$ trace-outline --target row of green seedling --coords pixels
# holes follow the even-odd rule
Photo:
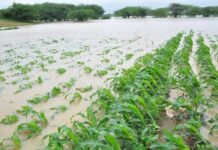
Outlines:
[[[201,36],[200,36],[197,41],[198,47],[197,52],[196,50],[197,63],[199,66],[199,75],[200,79],[205,86],[205,88],[211,88],[211,95],[210,99],[213,100],[217,98],[218,94],[218,72],[212,61],[212,59],[210,53],[210,49],[204,42],[204,38]]]
[[[212,149],[210,144],[201,136],[200,132],[200,128],[202,125],[202,112],[199,111],[199,106],[204,103],[204,100],[201,86],[194,73],[190,64],[189,63],[189,59],[192,52],[193,43],[192,38],[194,33],[192,31],[189,35],[184,38],[184,42],[183,46],[181,50],[177,51],[174,57],[173,62],[175,66],[175,70],[173,74],[173,85],[180,89],[184,91],[187,95],[186,97],[178,97],[176,101],[172,104],[172,108],[176,110],[183,109],[184,112],[178,115],[176,119],[180,121],[176,124],[181,124],[182,121],[183,123],[184,124],[176,126],[176,130],[178,134],[183,134],[184,138],[189,144],[192,149]],[[192,140],[191,144],[188,140],[189,140],[192,139]]]
[[[140,58],[134,66],[129,69],[124,71],[122,75],[113,79],[112,86],[113,90],[107,89],[101,89],[98,93],[98,98],[87,110],[87,114],[78,114],[86,120],[84,122],[71,120],[73,125],[72,128],[65,126],[59,127],[57,132],[44,137],[50,139],[46,149],[56,149],[60,150],[65,149],[77,149],[88,150],[92,149],[107,150],[120,150],[122,149],[129,150],[160,149],[164,147],[174,149],[188,149],[187,147],[181,138],[166,131],[165,134],[167,141],[166,143],[160,143],[159,140],[160,128],[158,122],[161,118],[161,114],[168,103],[166,99],[169,88],[169,73],[172,58],[181,40],[182,34],[180,33],[167,42],[162,48],[156,49],[153,54],[148,54]]]

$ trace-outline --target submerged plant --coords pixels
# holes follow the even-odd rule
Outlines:
[[[97,70],[96,74],[100,77],[102,77],[108,74],[108,71],[106,70]]]
[[[125,57],[126,61],[127,60],[131,59],[134,55],[132,54],[126,54]]]
[[[86,87],[81,88],[77,88],[75,89],[83,93],[91,91],[93,88],[91,85]],[[78,94],[77,93],[77,95],[78,95]]]
[[[77,64],[80,65],[84,65],[86,63],[82,61],[78,61]]]
[[[0,76],[0,82],[4,82],[6,79],[2,76]]]
[[[37,79],[37,83],[40,84],[44,83],[43,82],[43,80],[41,76],[40,75]]]
[[[91,67],[85,66],[84,69],[85,73],[90,74],[93,70]]]
[[[105,58],[100,61],[104,63],[109,63],[111,61],[109,59]]]
[[[57,72],[59,75],[63,75],[66,71],[66,69],[64,68],[59,68],[58,67]]]
[[[40,134],[42,129],[41,128],[35,121],[31,121],[31,122],[20,124],[17,128],[16,132],[21,135],[25,136],[27,139],[31,138]]]
[[[55,110],[57,112],[64,112],[68,109],[67,108],[65,105],[61,105],[59,106],[50,108],[50,110]]]
[[[35,110],[33,110],[33,108],[29,106],[22,106],[20,110],[16,110],[17,113],[24,116],[29,116],[27,115],[31,114],[35,112]]]
[[[0,148],[1,150],[10,149],[17,150],[21,149],[21,141],[19,137],[16,133],[12,133],[14,134],[10,137],[2,140],[2,142],[0,142]]]
[[[17,116],[18,115],[12,114],[14,115],[9,115],[4,118],[0,120],[0,124],[12,124],[18,121],[19,120]]]
[[[82,96],[79,92],[75,92],[74,94],[71,93],[66,95],[65,98],[68,98],[69,96],[70,102],[71,103],[72,103],[76,101],[81,101],[82,100]]]
[[[47,149],[105,149],[122,150],[120,149],[135,150],[150,149],[151,145],[159,140],[158,137],[160,133],[158,122],[161,112],[163,112],[165,107],[168,103],[166,99],[169,87],[169,80],[168,76],[172,58],[178,46],[182,36],[182,34],[178,34],[165,44],[162,48],[158,49],[152,54],[148,54],[138,60],[136,64],[128,70],[124,70],[121,76],[115,77],[111,85],[113,89],[113,91],[109,89],[102,89],[97,92],[98,99],[87,109],[86,114],[79,114],[85,121],[76,121],[72,122],[73,127],[71,128],[64,126],[59,127],[57,132],[47,135],[48,141]],[[180,137],[173,136],[168,143],[171,147],[178,148],[186,148]],[[86,91],[80,88],[81,92]]]
[[[43,102],[47,102],[50,97],[49,94],[47,94],[43,96],[40,95],[34,96],[35,97],[27,101],[30,103],[33,104],[38,104]]]
[[[50,93],[52,97],[56,97],[62,93],[61,88],[59,87],[54,87],[51,91]]]

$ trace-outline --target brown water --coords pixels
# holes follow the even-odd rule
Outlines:
[[[76,83],[69,92],[75,93],[76,88],[92,85],[94,90],[86,93],[82,93],[83,99],[81,102],[74,104],[69,104],[69,100],[65,99],[63,95],[49,100],[48,102],[33,106],[36,111],[44,111],[49,120],[49,125],[43,129],[42,134],[32,139],[23,142],[23,149],[28,149],[43,148],[42,137],[47,134],[55,131],[58,126],[65,124],[70,125],[70,117],[80,112],[84,112],[92,101],[90,95],[98,89],[102,87],[108,87],[109,83],[106,79],[119,73],[123,68],[127,68],[131,66],[137,58],[143,55],[162,44],[171,37],[175,35],[179,32],[193,30],[196,32],[201,32],[212,35],[217,34],[218,18],[198,19],[133,19],[127,20],[115,19],[100,21],[91,21],[87,23],[55,23],[45,24],[23,27],[17,30],[3,31],[0,32],[0,70],[6,72],[2,75],[6,78],[6,82],[0,83],[0,119],[9,114],[13,113],[22,106],[28,104],[27,100],[32,98],[35,94],[44,94],[60,83],[69,81],[71,77],[76,79]],[[19,123],[11,125],[0,125],[0,139],[8,137],[16,130],[17,125],[29,121],[24,117],[20,117]],[[38,61],[30,67],[33,69],[25,75],[20,74],[19,70],[11,70],[10,68],[20,65],[22,66],[27,64],[31,61]],[[20,86],[31,82],[35,82],[38,76],[42,76],[43,84],[34,84],[32,88],[24,90],[16,94],[14,92],[18,90]],[[95,75],[96,71],[108,68],[111,65],[116,66],[116,69],[111,71],[105,76],[101,78]],[[49,109],[58,105],[66,105],[68,109],[63,113],[59,113],[54,116],[54,111]],[[62,52],[84,51],[73,57],[61,59]],[[66,68],[67,72],[62,75],[58,75],[55,70],[60,67]],[[86,74],[83,69],[85,65],[93,68],[92,74]],[[52,64],[47,63],[48,58],[41,59],[46,56],[51,56],[56,62]],[[42,71],[38,65],[44,62],[47,72]],[[135,55],[129,60],[125,60],[125,55],[130,53]],[[111,61],[107,63],[102,62],[105,57]],[[84,65],[79,65],[78,61],[84,62]],[[108,50],[109,54],[101,54]],[[77,115],[73,119],[80,119]],[[10,82],[17,81],[16,85]],[[26,77],[30,78],[27,80],[23,79]]]

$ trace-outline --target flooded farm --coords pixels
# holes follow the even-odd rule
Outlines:
[[[96,114],[97,122],[107,113],[110,121],[109,113],[114,115],[112,126],[118,116],[122,116],[120,122],[136,124],[141,121],[144,126],[148,121],[141,116],[150,117],[155,120],[158,114],[164,116],[155,129],[163,127],[171,131],[178,124],[189,122],[191,111],[193,116],[202,113],[203,122],[199,129],[199,139],[190,139],[194,141],[204,139],[214,146],[218,146],[218,133],[217,128],[218,114],[217,103],[218,85],[217,81],[218,77],[218,18],[197,18],[193,19],[181,18],[179,19],[117,19],[90,21],[86,23],[64,22],[39,24],[21,27],[15,30],[0,31],[0,121],[0,139],[7,149],[15,149],[9,137],[20,138],[23,150],[38,149],[44,149],[48,144],[51,137],[45,137],[56,132],[60,126],[72,127],[75,122],[83,122],[87,120],[81,113],[86,114],[88,108],[94,104],[99,106],[94,106],[93,110]],[[152,102],[146,103],[145,107],[150,104],[151,112],[143,112],[144,103],[135,99],[137,93],[142,99],[157,97],[157,101],[163,101],[165,95],[167,103]],[[101,95],[97,92],[101,89],[110,89],[116,103],[107,99],[99,100]],[[162,71],[152,76],[140,75],[145,69],[151,69],[154,65]],[[165,47],[170,51],[166,58],[161,52]],[[96,123],[90,121],[86,127],[88,131],[91,125]],[[68,149],[71,145],[65,141],[64,149]],[[77,136],[85,139],[85,135],[78,132]],[[141,94],[141,86],[148,91]],[[130,105],[128,97],[134,97]],[[119,126],[115,129],[111,129],[115,135]],[[76,131],[85,129],[77,126]],[[188,133],[191,125],[187,123]],[[131,109],[124,113],[126,107]],[[154,111],[154,103],[158,105]],[[146,80],[153,81],[152,83],[145,82]],[[120,103],[125,100],[125,105]],[[101,102],[105,104],[99,104],[95,102]],[[140,110],[136,111],[136,105]],[[193,138],[193,134],[187,137]],[[197,108],[192,110],[191,106]],[[111,107],[106,108],[106,104]],[[159,133],[163,129],[158,129]],[[134,80],[135,84],[130,83]],[[128,119],[127,114],[131,115]]]

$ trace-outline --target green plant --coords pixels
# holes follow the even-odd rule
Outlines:
[[[48,120],[45,115],[44,112],[39,112],[41,113],[35,112],[34,111],[32,116],[31,116],[36,123],[41,125],[42,126],[46,126],[48,124]]]
[[[49,139],[47,148],[62,149],[66,148],[69,149],[114,149],[118,150],[123,149],[149,149],[152,144],[158,141],[160,131],[158,122],[161,118],[161,114],[169,103],[165,100],[169,91],[169,70],[171,66],[171,61],[181,40],[182,34],[179,34],[167,42],[162,48],[158,49],[152,54],[148,54],[140,58],[135,65],[129,69],[123,71],[121,75],[113,78],[111,85],[113,89],[102,89],[97,92],[97,100],[87,109],[86,114],[78,113],[83,119],[85,121],[72,121],[72,129],[65,126],[59,127],[57,132],[51,134],[44,137]],[[181,138],[173,135],[168,143],[169,146],[176,148],[186,148],[186,146]],[[85,88],[79,88],[81,92],[86,91]]]
[[[111,70],[115,70],[116,68],[116,66],[115,65],[111,65],[106,69],[113,71]]]
[[[31,122],[20,124],[17,128],[16,132],[21,135],[25,136],[27,139],[31,138],[40,134],[42,129],[41,128],[35,121],[31,121]]]
[[[3,73],[5,72],[0,70],[0,75],[5,74]]]
[[[35,97],[27,101],[30,103],[33,104],[38,104],[43,102],[47,102],[50,97],[49,94],[47,94],[43,96],[39,95],[33,96]]]
[[[127,60],[131,59],[134,55],[132,54],[126,54],[125,57],[126,61]]]
[[[81,101],[82,99],[82,95],[78,92],[76,92],[72,95],[74,96],[70,96],[73,94],[71,93],[66,95],[65,98],[71,97],[70,98],[70,103],[72,103],[76,101]]]
[[[2,76],[0,76],[0,82],[4,82],[6,79]]]
[[[21,149],[21,141],[19,137],[16,133],[12,133],[14,134],[10,137],[2,140],[2,142],[0,144],[0,149],[2,149],[2,150],[11,148],[12,149],[17,150]]]
[[[100,61],[104,63],[109,63],[111,61],[109,59],[105,58]]]
[[[97,70],[96,74],[100,77],[102,77],[108,74],[108,71],[106,70]]]
[[[35,109],[34,111],[33,108],[29,106],[22,106],[20,110],[16,110],[17,113],[23,115],[24,116],[28,116],[30,114],[35,113]]]
[[[64,68],[59,68],[58,67],[57,72],[59,75],[63,75],[66,71],[66,69]]]
[[[86,87],[81,88],[77,88],[75,89],[83,93],[91,91],[93,88],[91,85]],[[77,93],[76,95],[78,95]]]
[[[18,121],[19,120],[17,116],[17,115],[12,114],[14,115],[9,115],[2,119],[1,118],[0,124],[12,124]]]
[[[52,97],[56,97],[62,93],[61,88],[57,87],[54,87],[51,91],[50,93]]]
[[[62,83],[62,88],[70,88],[75,84],[76,80],[73,78],[71,78],[70,81],[66,82],[63,84]]]
[[[84,69],[85,73],[90,74],[93,70],[91,67],[85,66]]]
[[[43,82],[43,80],[41,76],[40,75],[37,79],[37,83],[40,84],[44,83]]]
[[[85,63],[81,61],[78,61],[77,64],[80,65],[84,65]]]
[[[57,112],[64,112],[68,109],[67,108],[65,105],[61,105],[59,106],[50,108],[50,110],[55,110]]]

